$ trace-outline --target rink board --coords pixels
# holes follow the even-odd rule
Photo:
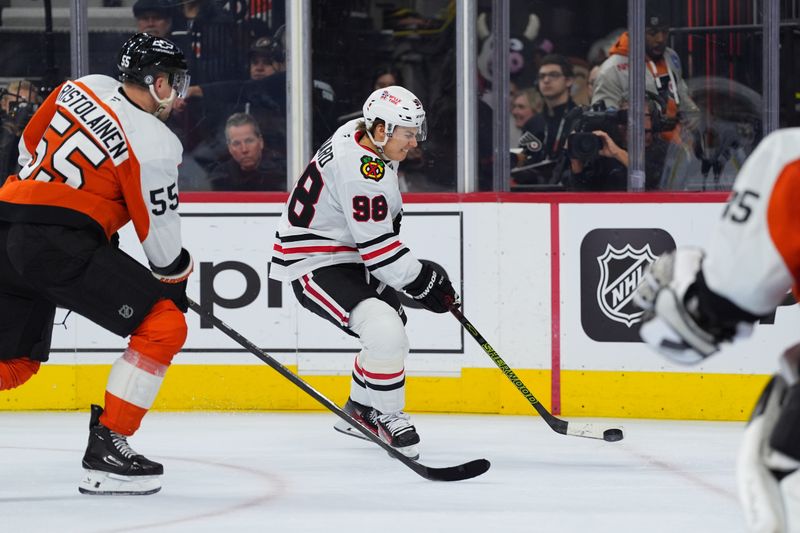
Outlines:
[[[545,406],[567,416],[647,417],[722,420],[744,420],[781,351],[795,340],[791,328],[798,319],[796,305],[786,305],[756,330],[752,338],[693,368],[675,366],[653,354],[637,340],[638,317],[627,300],[642,268],[657,254],[675,245],[703,245],[724,201],[723,195],[649,194],[642,195],[478,194],[466,195],[408,195],[401,237],[417,257],[433,260],[445,267],[463,296],[465,314]],[[332,399],[344,402],[358,341],[298,306],[290,287],[268,279],[268,260],[284,194],[206,195],[187,196],[182,206],[184,239],[195,259],[196,271],[189,283],[189,295]],[[411,354],[407,362],[409,411],[532,414],[533,409],[450,314],[431,315],[406,298]],[[305,410],[318,408],[311,399],[190,311],[187,317],[190,332],[183,352],[174,360],[154,409],[250,409]],[[52,359],[25,388],[0,394],[0,409],[81,409],[102,399],[107,371],[127,343],[73,313],[54,331]],[[140,260],[145,260],[132,230],[122,230],[122,247]],[[67,314],[59,309],[57,322]]]

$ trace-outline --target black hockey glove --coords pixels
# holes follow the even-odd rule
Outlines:
[[[185,314],[188,310],[189,306],[186,291],[188,278],[193,270],[193,261],[191,256],[186,249],[182,249],[180,254],[173,264],[165,269],[157,269],[152,266],[153,274],[161,283],[163,296],[173,301],[178,308]]]
[[[403,289],[411,298],[417,300],[427,309],[436,313],[445,313],[449,311],[450,304],[460,305],[460,298],[454,290],[445,270],[440,266],[428,260],[420,260],[422,268],[417,278]]]

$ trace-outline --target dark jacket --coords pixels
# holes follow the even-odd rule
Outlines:
[[[220,191],[286,191],[287,185],[285,162],[275,158],[269,157],[266,152],[262,157],[258,167],[251,171],[243,171],[235,160],[231,159],[216,166],[212,169],[209,177],[213,190]]]
[[[570,98],[566,103],[555,107],[551,110],[547,109],[531,118],[522,128],[523,134],[528,131],[535,136],[541,144],[540,153],[531,152],[532,162],[548,159],[554,160],[562,153],[567,136],[571,133],[573,120],[566,116],[569,111],[577,106]]]

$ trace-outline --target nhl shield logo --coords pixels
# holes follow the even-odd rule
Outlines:
[[[648,264],[660,255],[676,248],[675,241],[668,232],[660,228],[596,228],[588,232],[581,241],[580,252],[580,277],[581,327],[588,337],[596,342],[641,342],[639,331],[642,313],[632,301],[632,296]]]
[[[597,289],[597,302],[602,313],[611,320],[625,324],[629,328],[640,321],[643,312],[632,303],[632,297],[644,274],[646,268],[656,260],[656,255],[652,252],[649,243],[637,249],[627,243],[621,251],[608,244],[604,253],[597,258],[600,270],[600,277]]]

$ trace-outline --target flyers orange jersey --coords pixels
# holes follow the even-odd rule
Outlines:
[[[708,288],[754,315],[763,315],[772,311],[785,297],[788,290],[794,286],[796,293],[800,277],[800,173],[800,127],[775,131],[764,139],[746,161],[738,175],[728,203],[707,247],[702,269]]]
[[[45,101],[24,130],[19,146],[19,174],[10,176],[0,190],[0,220],[67,225],[77,227],[100,226],[108,239],[131,219],[149,261],[154,268],[165,268],[179,257],[182,247],[178,212],[178,169],[182,155],[182,147],[176,136],[157,118],[138,107],[123,94],[121,83],[107,76],[93,75],[63,83]]]

